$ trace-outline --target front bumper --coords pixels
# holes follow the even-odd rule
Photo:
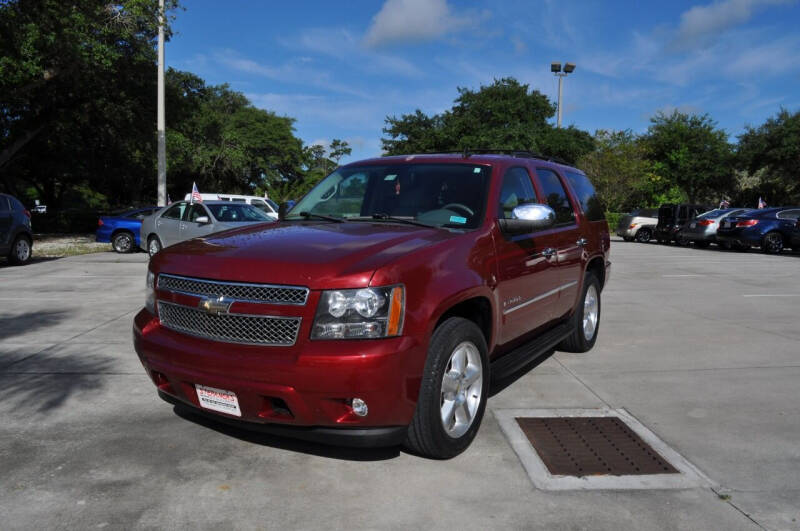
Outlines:
[[[222,343],[186,335],[167,329],[148,310],[143,310],[135,317],[133,332],[136,352],[162,397],[170,402],[188,405],[211,417],[243,427],[336,444],[362,438],[361,445],[396,444],[402,440],[414,413],[427,349],[410,336],[375,340],[319,341],[299,340],[293,347],[267,347]],[[232,391],[236,394],[242,417],[202,409],[195,390],[196,384]],[[369,412],[366,417],[357,417],[347,401],[357,396],[368,404]]]

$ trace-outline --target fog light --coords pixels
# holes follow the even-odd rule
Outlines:
[[[351,406],[353,411],[357,416],[361,417],[365,417],[368,413],[368,407],[365,401],[359,398],[353,398],[351,401]]]

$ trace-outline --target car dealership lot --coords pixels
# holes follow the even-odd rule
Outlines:
[[[585,355],[558,353],[505,387],[495,389],[477,439],[465,453],[449,461],[429,461],[395,449],[362,450],[321,446],[224,427],[175,410],[158,398],[131,346],[131,319],[143,304],[146,255],[95,254],[34,263],[21,269],[0,264],[0,471],[0,507],[4,529],[55,528],[410,528],[488,528],[717,529],[800,528],[800,327],[798,321],[800,255],[775,256],[616,242],[612,245],[612,276],[604,293],[600,335],[595,349]],[[495,411],[525,409],[606,408],[624,409],[711,479],[713,487],[667,490],[537,491],[499,427]]]

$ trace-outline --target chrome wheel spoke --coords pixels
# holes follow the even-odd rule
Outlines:
[[[454,424],[455,422],[454,417],[456,409],[456,405],[455,400],[445,400],[441,408],[441,419],[446,431],[450,431],[455,427]]]
[[[463,384],[465,387],[469,387],[473,385],[481,376],[481,372],[480,368],[471,365],[466,367],[463,379]]]
[[[444,374],[442,386],[442,394],[446,397],[451,398],[458,389],[459,381],[460,376],[458,372],[452,370]]]

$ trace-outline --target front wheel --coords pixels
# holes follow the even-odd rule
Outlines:
[[[573,315],[572,320],[574,331],[558,346],[558,350],[576,353],[583,353],[592,349],[596,341],[600,323],[601,301],[600,295],[601,291],[598,278],[588,271],[585,275],[581,300]]]
[[[415,413],[408,430],[405,446],[414,452],[424,456],[439,459],[451,458],[463,452],[475,437],[484,413],[489,389],[489,371],[487,347],[483,334],[474,322],[457,316],[448,319],[435,330],[431,340]]]
[[[148,244],[148,253],[151,258],[156,254],[161,251],[162,247],[161,241],[158,237],[154,235],[149,237]]]

